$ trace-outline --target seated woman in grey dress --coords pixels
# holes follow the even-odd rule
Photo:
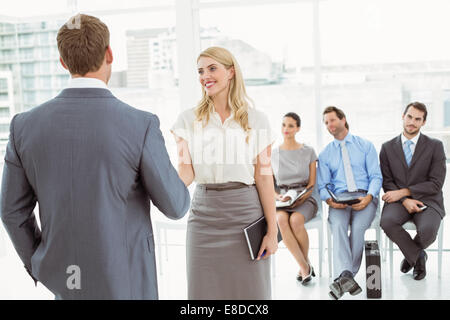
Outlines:
[[[287,114],[283,117],[282,130],[284,141],[279,147],[274,149],[272,155],[272,164],[276,183],[280,193],[275,192],[275,200],[283,200],[283,196],[288,190],[293,189],[300,192],[308,187],[314,187],[316,179],[316,165],[317,157],[313,148],[297,142],[295,138],[300,129],[301,120],[297,114],[292,112]],[[289,209],[285,208],[277,209],[277,221],[282,235],[283,241],[297,262],[300,268],[297,278],[303,285],[309,283],[315,274],[308,258],[309,240],[304,224],[316,215],[318,208],[315,199],[311,196],[313,188],[307,192],[307,193],[296,201]]]

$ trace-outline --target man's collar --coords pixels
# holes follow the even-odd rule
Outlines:
[[[410,140],[415,144],[413,145],[417,145],[418,140],[421,134],[420,130],[419,132],[414,138],[410,139],[407,139],[409,138],[405,137],[404,132],[402,132],[401,137],[402,146],[407,140]]]
[[[78,78],[71,78],[69,81],[67,88],[100,88],[107,89],[109,90],[106,84],[102,80],[95,78],[80,77]]]
[[[336,147],[339,147],[341,143],[341,141],[345,141],[347,143],[351,143],[353,139],[353,135],[348,131],[348,132],[344,139],[342,140],[334,139],[333,142]]]

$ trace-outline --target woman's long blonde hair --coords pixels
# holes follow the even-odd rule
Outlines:
[[[197,63],[201,57],[208,57],[213,59],[225,66],[226,70],[234,66],[234,76],[231,80],[228,95],[228,104],[234,113],[234,118],[241,126],[247,134],[247,138],[246,140],[248,143],[248,136],[251,129],[249,126],[248,115],[248,110],[253,104],[252,100],[247,95],[241,70],[234,56],[226,49],[219,47],[210,47],[200,53]],[[205,126],[208,123],[210,115],[213,112],[214,108],[212,99],[207,94],[203,86],[202,88],[202,97],[197,106],[195,112],[197,121],[202,121]]]

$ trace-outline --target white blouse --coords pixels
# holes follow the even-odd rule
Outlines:
[[[202,122],[196,120],[194,107],[181,113],[170,130],[177,136],[187,141],[195,176],[195,183],[212,183],[241,182],[249,185],[255,183],[254,172],[257,157],[265,148],[274,143],[275,140],[267,117],[264,113],[253,108],[249,108],[248,117],[250,130],[248,143],[246,143],[247,134],[235,120],[233,111],[223,124],[219,115],[215,110],[211,115],[207,124],[204,128]],[[271,157],[265,157],[268,162]]]

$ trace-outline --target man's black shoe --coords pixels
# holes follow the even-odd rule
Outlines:
[[[416,263],[414,267],[413,274],[413,278],[416,280],[420,280],[426,277],[426,267],[427,255],[425,251],[423,250],[422,250]]]
[[[400,266],[400,269],[402,273],[407,273],[413,268],[406,259],[403,259]]]
[[[352,295],[356,295],[362,292],[362,290],[356,281],[352,277],[345,275],[340,274],[342,275],[341,276],[334,280],[334,282],[329,286],[331,291],[329,292],[329,296],[336,300],[342,297],[345,292],[349,292]]]

